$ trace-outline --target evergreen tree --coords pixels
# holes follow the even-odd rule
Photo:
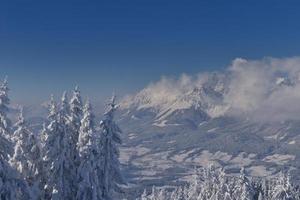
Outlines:
[[[118,158],[119,158],[119,152],[118,145],[121,144],[121,140],[120,136],[121,130],[114,121],[114,115],[117,108],[115,101],[115,96],[113,96],[111,100],[105,113],[104,118],[100,123],[101,137],[101,152],[103,159],[102,180],[103,193],[102,195],[103,199],[107,200],[111,199],[113,192],[118,188],[118,184],[124,183],[122,178],[119,165],[120,165]]]
[[[73,178],[70,169],[70,159],[68,153],[68,146],[67,141],[68,141],[66,129],[65,125],[62,122],[63,119],[60,112],[57,109],[56,103],[52,96],[51,100],[48,119],[49,120],[49,124],[43,132],[44,136],[44,155],[43,159],[45,163],[45,167],[47,172],[47,182],[45,186],[46,193],[45,196],[46,199],[51,199],[55,200],[64,199],[66,200],[74,198],[72,178]]]
[[[200,183],[200,182],[198,174],[198,170],[196,168],[195,170],[195,174],[194,174],[191,182],[186,188],[187,191],[186,198],[197,198],[199,191],[200,190],[202,189],[200,187],[199,189]]]
[[[30,193],[26,182],[22,180],[21,175],[14,169],[10,166],[8,160],[10,155],[13,151],[11,140],[12,140],[11,125],[10,121],[7,117],[8,107],[9,103],[8,92],[8,83],[6,78],[0,86],[0,199],[10,200],[19,199],[30,199]]]
[[[6,160],[1,157],[0,160],[0,199],[7,200],[24,200],[33,199],[30,191],[26,182],[22,179],[20,174],[14,169],[12,168]]]
[[[32,196],[32,199],[41,199],[41,175],[42,171],[41,154],[38,138],[28,129],[25,121],[23,115],[23,109],[21,109],[16,126],[16,130],[14,133],[14,137],[16,144],[14,150],[14,154],[10,161],[11,165],[19,172],[22,178],[26,181],[30,188]]]
[[[253,193],[250,180],[246,177],[244,168],[241,168],[239,177],[237,183],[235,185],[233,193],[234,197],[240,197],[242,199],[248,200],[252,200],[253,198]]]
[[[81,121],[83,113],[82,108],[82,102],[80,92],[78,86],[76,86],[74,92],[73,90],[73,95],[70,101],[70,129],[71,133],[70,138],[71,136],[72,151],[74,154],[73,156],[75,160],[76,160],[78,156],[79,155],[75,153],[76,151],[76,145],[78,141],[80,125],[81,125]]]
[[[232,200],[299,200],[299,188],[292,185],[288,175],[282,174],[274,179],[275,181],[269,179],[265,179],[254,181],[247,178],[244,173],[244,170],[242,169],[239,177],[233,176],[225,176],[224,171],[217,171],[213,168],[204,169],[203,174],[197,174],[202,181],[197,182],[193,181],[190,185],[193,187],[176,187],[171,193],[166,189],[158,189],[153,186],[152,191],[148,196],[145,191],[139,199],[150,200],[148,199],[163,200]],[[205,179],[210,176],[213,179]],[[225,186],[223,191],[221,185]],[[192,190],[195,194],[191,195]],[[200,188],[196,190],[193,188]],[[213,180],[215,176],[216,180]],[[194,186],[196,183],[197,187]]]
[[[70,115],[69,117],[70,113],[70,106],[68,100],[67,92],[65,91],[62,96],[61,101],[61,105],[60,114],[62,118],[63,122],[63,123],[67,124],[68,123],[70,119],[69,120]]]
[[[226,192],[224,196],[224,200],[232,200],[230,193]]]
[[[172,193],[171,192],[170,199],[175,200],[183,200],[184,196],[183,198],[183,192],[184,194],[183,189],[182,187],[180,187],[176,188]]]
[[[274,185],[272,195],[272,200],[295,200],[296,198],[297,191],[295,191],[290,181],[290,176],[282,173],[281,172],[276,182],[276,185]]]
[[[263,196],[261,192],[259,192],[258,199],[259,200],[263,200]]]
[[[73,139],[74,132],[78,132],[78,130],[73,129],[74,126],[72,125],[71,114],[71,110],[70,105],[68,101],[68,97],[66,92],[64,92],[61,99],[61,105],[59,113],[59,122],[63,132],[64,132],[63,144],[64,144],[65,157],[68,158],[66,162],[69,169],[68,174],[69,174],[68,181],[70,184],[70,189],[73,197],[74,196],[75,196],[77,192],[77,177],[78,159],[76,147],[76,140]],[[79,129],[80,128],[76,126],[76,128],[78,128]]]
[[[239,194],[240,198],[240,200],[252,200],[252,198],[249,190],[246,184],[243,184],[241,190],[241,194]]]
[[[84,107],[84,115],[82,120],[80,129],[79,133],[79,137],[77,147],[79,153],[80,163],[78,170],[78,185],[79,183],[76,199],[81,200],[97,200],[101,199],[102,193],[99,186],[99,181],[97,171],[97,149],[95,137],[96,132],[95,130],[94,117],[92,113],[92,109],[90,104],[88,101]]]
[[[77,146],[82,117],[83,113],[82,108],[82,104],[81,95],[78,86],[76,86],[73,92],[73,94],[69,104],[69,107],[66,107],[69,117],[68,126],[67,126],[69,137],[69,146],[70,158],[71,172],[73,179],[73,193],[75,193],[76,195],[77,189],[76,181],[77,177],[77,169],[80,163],[79,156],[77,149]]]
[[[145,189],[141,196],[140,200],[148,200],[147,195],[147,193]]]
[[[0,85],[0,134],[2,138],[0,142],[0,144],[3,148],[5,151],[6,152],[2,151],[0,153],[1,153],[3,157],[7,157],[7,155],[12,153],[13,150],[10,141],[12,139],[11,130],[11,122],[7,116],[7,114],[9,110],[8,105],[9,107],[10,100],[8,96],[8,91],[9,91],[7,78],[5,78],[5,79]]]

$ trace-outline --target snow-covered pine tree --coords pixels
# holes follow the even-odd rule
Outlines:
[[[58,129],[53,126],[57,126],[57,114],[58,116],[56,101],[55,103],[54,99],[52,94],[49,106],[49,113],[47,118],[49,122],[49,127],[45,124],[43,124],[43,129],[41,135],[42,139],[43,155],[43,160],[44,164],[43,165],[46,173],[44,179],[45,183],[44,187],[45,193],[44,199],[51,199],[54,181],[54,177],[52,177],[54,165],[54,160],[58,153],[55,148],[54,150],[52,146],[60,146],[59,142],[57,141],[58,137],[57,136],[57,130]],[[57,149],[59,151],[60,149],[61,148]],[[60,178],[62,177],[58,177],[56,178]],[[53,129],[55,128],[56,130]]]
[[[70,160],[70,172],[72,175],[73,179],[72,183],[73,183],[72,189],[73,189],[72,193],[76,196],[77,190],[77,169],[80,163],[79,156],[77,149],[77,145],[78,141],[80,127],[83,114],[83,107],[82,100],[79,88],[77,85],[74,90],[71,98],[69,104],[67,104],[67,97],[65,98],[66,112],[68,116],[68,119],[67,126],[69,137],[69,150],[68,150],[70,154],[69,156]]]
[[[163,199],[166,200],[299,200],[300,196],[299,187],[293,185],[290,180],[289,175],[281,174],[275,178],[269,179],[259,179],[255,180],[249,179],[245,176],[244,170],[242,169],[239,177],[233,176],[225,176],[224,171],[216,171],[211,167],[204,170],[202,174],[197,174],[202,181],[197,183],[197,188],[200,188],[202,190],[195,192],[198,193],[192,196],[186,194],[190,191],[197,191],[195,190],[190,190],[192,187],[176,187],[171,193],[166,190],[164,192]],[[140,199],[144,199],[146,200],[151,199],[160,200],[159,196],[160,190],[154,187],[153,186],[152,192],[148,195],[144,192]],[[214,177],[217,177],[217,181],[213,181]],[[190,185],[195,185],[195,182],[193,181]],[[224,190],[221,189],[223,184]],[[211,180],[206,178],[211,177]],[[208,191],[210,187],[211,191]]]
[[[75,161],[77,162],[78,153],[77,153],[76,149],[77,147],[76,146],[78,142],[79,132],[80,127],[83,113],[82,109],[83,109],[82,101],[80,92],[78,86],[76,86],[73,92],[73,95],[70,101],[70,124],[69,123],[70,128],[71,146],[73,155],[72,155]]]
[[[34,200],[41,199],[41,191],[42,187],[41,182],[42,164],[41,159],[41,152],[38,138],[28,129],[25,121],[23,115],[23,109],[21,109],[19,114],[18,119],[15,125],[16,129],[14,133],[14,139],[16,142],[13,155],[10,160],[10,164],[19,172],[21,176],[27,183],[31,191],[32,196],[30,197]]]
[[[229,193],[228,188],[226,181],[226,178],[225,173],[223,169],[220,169],[217,174],[217,185],[213,187],[217,188],[216,189],[216,193],[215,198],[216,200],[221,199],[225,199],[226,193]]]
[[[147,192],[148,191],[144,190],[140,198],[140,200],[148,200],[147,193]]]
[[[272,192],[272,200],[296,200],[297,198],[297,193],[298,193],[293,187],[290,181],[290,176],[281,172],[279,176],[276,181],[276,185],[273,185]]]
[[[212,165],[211,164],[208,168],[204,168],[203,171],[203,181],[200,186],[201,188],[201,190],[198,196],[198,198],[205,200],[216,198],[213,196],[215,196],[217,183],[217,175],[215,169],[216,168]]]
[[[60,115],[62,116],[62,120],[64,120],[64,123],[67,124],[69,120],[70,110],[70,106],[68,100],[67,92],[65,91],[64,91],[62,96],[61,103]]]
[[[73,196],[75,197],[77,192],[77,174],[78,162],[77,157],[78,159],[78,153],[76,147],[76,140],[73,139],[74,133],[78,131],[77,129],[75,130],[72,122],[71,115],[71,109],[68,100],[67,92],[65,91],[62,96],[61,101],[61,105],[59,113],[59,117],[60,125],[64,134],[63,145],[64,143],[65,157],[67,158],[66,163],[66,167],[68,167],[68,182],[69,182],[71,186],[70,187],[72,195]],[[78,128],[79,129],[80,128],[76,126],[76,128]]]
[[[21,176],[16,170],[12,168],[6,160],[2,158],[0,158],[0,199],[7,200],[24,200],[33,199],[31,195],[31,193],[27,184],[21,177]]]
[[[195,169],[195,174],[193,175],[191,183],[187,186],[185,187],[186,193],[185,191],[186,195],[185,196],[190,199],[195,198],[195,200],[198,196],[201,189],[200,186],[199,173],[198,169]]]
[[[8,105],[9,107],[10,100],[8,96],[8,90],[9,92],[7,77],[6,77],[4,81],[0,84],[0,135],[1,135],[3,139],[1,141],[1,147],[2,145],[4,150],[5,148],[6,153],[2,152],[4,157],[5,157],[13,152],[12,146],[10,143],[11,138],[12,140],[11,122],[9,118],[8,119],[7,114],[9,110]]]
[[[101,140],[101,152],[103,160],[102,161],[103,164],[101,184],[103,188],[103,193],[102,195],[103,199],[108,200],[112,198],[112,193],[118,189],[118,184],[123,184],[123,179],[120,170],[119,156],[119,152],[118,145],[122,143],[120,136],[121,130],[114,121],[114,115],[117,108],[115,101],[115,96],[113,96],[104,115],[104,119],[100,122]]]
[[[261,192],[259,192],[258,199],[259,200],[263,200],[263,196]]]
[[[8,97],[8,85],[7,78],[5,78],[5,80],[0,85],[0,148],[0,153],[2,158],[7,159],[9,154],[11,154],[13,151],[12,145],[10,141],[11,139],[11,123],[7,116],[8,110],[9,112],[8,106],[10,101]]]
[[[45,163],[45,170],[47,174],[45,189],[46,191],[45,195],[45,199],[50,199],[55,200],[66,199],[64,200],[74,199],[72,177],[73,179],[70,169],[70,159],[68,153],[68,146],[67,142],[69,138],[67,138],[67,134],[65,124],[62,123],[62,119],[61,112],[57,110],[57,106],[52,95],[50,106],[48,118],[49,124],[43,131],[44,145],[43,143],[44,150],[44,154],[43,159]]]
[[[14,169],[10,166],[8,161],[9,157],[13,152],[11,140],[12,133],[11,132],[11,125],[10,121],[7,117],[8,107],[9,103],[8,92],[8,86],[7,77],[0,86],[0,199],[10,200],[19,199],[30,199],[30,193],[28,188],[26,182],[20,179],[20,174]]]
[[[182,200],[184,197],[184,191],[183,187],[179,187],[177,188],[171,193],[170,198],[170,199],[175,200]]]
[[[246,177],[244,168],[241,168],[239,177],[237,183],[235,183],[235,185],[233,193],[234,198],[238,198],[248,200],[252,200],[253,198],[253,188],[251,186],[251,181]]]
[[[161,199],[158,199],[159,189],[157,189],[157,188],[153,186],[152,189],[151,193],[148,197],[149,200],[159,200]]]
[[[68,128],[69,138],[70,150],[69,148],[70,154],[70,158],[71,172],[73,179],[74,177],[73,184],[73,193],[75,193],[76,195],[77,189],[76,183],[77,173],[77,169],[79,165],[80,161],[79,160],[79,155],[77,150],[77,146],[79,134],[79,131],[83,114],[83,107],[82,100],[79,88],[77,85],[74,90],[70,101],[68,110],[69,114],[69,120],[67,128]]]
[[[222,200],[233,200],[231,197],[230,193],[226,192],[224,195],[224,199]]]
[[[96,134],[94,120],[94,116],[92,113],[92,109],[88,100],[84,107],[83,116],[79,133],[79,137],[77,147],[79,154],[80,162],[77,173],[78,183],[78,188],[76,198],[78,200],[98,200],[102,199],[102,192],[99,186],[99,180],[97,170],[97,163],[98,165],[97,156],[97,146],[95,138]]]
[[[248,188],[246,184],[243,184],[241,189],[241,193],[239,194],[240,198],[238,199],[243,200],[251,200],[253,199]]]

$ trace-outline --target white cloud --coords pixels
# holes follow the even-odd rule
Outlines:
[[[243,59],[235,59],[229,69],[232,77],[231,78],[229,86],[229,91],[225,96],[224,101],[230,105],[232,111],[236,113],[243,114],[251,118],[259,120],[277,120],[300,119],[300,84],[299,80],[300,74],[300,57],[295,57],[293,58],[278,59],[272,58],[267,58],[260,60],[252,60],[248,61]]]
[[[218,115],[241,115],[248,118],[259,120],[271,121],[296,120],[300,120],[300,57],[293,57],[291,58],[266,58],[259,60],[248,60],[239,58],[235,59],[229,67],[224,72],[205,73],[201,73],[195,76],[189,76],[184,74],[178,79],[163,77],[159,82],[151,84],[135,96],[134,101],[140,104],[147,104],[148,107],[165,108],[173,105],[175,101],[187,94],[195,88],[207,83],[212,84],[215,90],[223,93],[223,97],[222,102],[215,101],[212,103],[218,103],[216,107]],[[187,100],[184,104],[192,102]],[[125,102],[129,104],[132,100]],[[217,76],[217,83],[214,81]],[[215,109],[210,106],[209,109]]]

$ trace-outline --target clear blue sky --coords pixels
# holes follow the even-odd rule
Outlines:
[[[157,80],[163,75],[178,75],[184,72],[192,74],[197,72],[224,68],[234,57],[255,58],[261,58],[265,56],[282,57],[300,55],[300,1],[278,0],[265,1],[261,0],[228,1],[220,0],[188,0],[184,1],[170,0],[104,0],[60,1],[2,0],[0,4],[0,76],[8,75],[13,99],[27,103],[42,101],[48,98],[50,93],[58,94],[66,89],[70,89],[76,84],[80,85],[84,94],[98,98],[106,98],[113,90],[122,94],[135,91],[143,87],[151,81]]]

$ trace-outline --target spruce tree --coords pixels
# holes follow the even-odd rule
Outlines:
[[[30,191],[26,181],[23,180],[21,175],[16,171],[18,170],[13,169],[5,159],[1,158],[0,161],[0,199],[7,200],[24,200],[33,199]]]
[[[62,120],[64,120],[64,123],[67,124],[69,120],[70,110],[70,106],[68,100],[67,92],[65,91],[62,96],[61,100],[61,104],[60,115],[62,116]]]
[[[68,132],[69,148],[70,168],[70,172],[72,175],[73,180],[72,182],[73,184],[72,189],[73,189],[72,193],[76,196],[77,190],[77,171],[80,163],[79,156],[77,149],[77,146],[79,134],[79,129],[80,129],[83,112],[83,108],[81,96],[80,91],[78,86],[76,86],[74,90],[71,98],[69,104],[65,103],[66,110],[68,117],[67,128]],[[68,100],[65,98],[63,102]]]
[[[42,169],[41,156],[41,152],[39,144],[38,139],[27,127],[26,121],[24,120],[23,113],[23,109],[21,109],[16,125],[16,129],[14,133],[14,139],[16,143],[14,150],[14,154],[10,160],[11,165],[19,172],[22,178],[26,181],[30,188],[32,196],[32,199],[41,199],[41,177]]]
[[[118,145],[121,144],[121,140],[120,136],[121,130],[114,121],[114,115],[117,108],[115,101],[115,96],[113,96],[104,115],[104,119],[100,122],[101,140],[101,152],[103,160],[102,166],[103,166],[102,170],[103,175],[101,181],[103,189],[102,194],[103,199],[108,200],[112,198],[112,193],[118,189],[118,184],[123,184],[123,179],[120,170],[119,156],[119,152]]]
[[[19,199],[24,200],[22,199],[27,199],[31,198],[27,183],[23,180],[21,175],[16,170],[11,167],[8,161],[10,156],[13,152],[11,140],[12,141],[11,125],[10,121],[7,117],[9,101],[8,94],[8,86],[7,77],[0,86],[0,199],[10,200]]]
[[[79,154],[80,162],[79,167],[77,172],[78,184],[78,188],[77,192],[76,199],[81,200],[97,200],[101,199],[102,193],[99,186],[99,180],[97,172],[97,165],[98,163],[97,158],[98,158],[97,154],[96,133],[94,120],[94,116],[92,113],[92,109],[88,100],[84,107],[83,116],[79,133],[79,137],[77,147]]]
[[[276,185],[273,185],[272,192],[272,200],[293,200],[297,198],[297,192],[293,187],[290,181],[290,176],[282,173],[282,171],[276,181]]]
[[[66,162],[69,169],[68,174],[68,181],[70,185],[70,188],[72,196],[75,196],[77,191],[77,181],[76,174],[78,162],[76,156],[78,152],[73,148],[77,146],[75,142],[72,138],[74,131],[72,124],[71,117],[71,110],[70,105],[68,101],[68,97],[66,92],[64,92],[61,99],[61,104],[59,114],[59,122],[62,130],[64,134],[63,142],[64,146],[65,156],[67,160],[64,162]]]
[[[43,159],[45,163],[45,167],[47,172],[47,176],[45,188],[46,192],[45,199],[54,199],[52,200],[66,199],[66,200],[74,198],[72,178],[73,178],[70,169],[70,159],[68,153],[68,146],[67,142],[69,138],[65,127],[61,113],[58,111],[56,103],[52,96],[51,100],[48,118],[50,124],[43,130],[44,146],[44,155]]]
[[[236,199],[237,198],[248,200],[248,199],[251,200],[253,199],[253,190],[251,186],[251,181],[246,177],[245,173],[245,169],[243,168],[241,168],[239,177],[237,183],[236,183],[234,188],[233,195]]]
[[[74,92],[73,90],[73,95],[70,101],[70,120],[71,136],[71,144],[73,145],[72,148],[73,153],[77,152],[76,151],[76,145],[78,141],[80,125],[81,125],[81,121],[83,113],[82,108],[82,101],[80,92],[78,86],[76,86]],[[74,159],[77,159],[75,158],[79,156],[75,154],[74,154]]]
[[[7,77],[6,77],[4,81],[0,84],[0,134],[2,137],[1,144],[0,144],[6,152],[0,152],[5,157],[7,157],[7,154],[11,154],[13,149],[12,148],[12,144],[11,146],[10,140],[12,140],[12,133],[11,126],[11,122],[7,116],[9,109],[8,105],[9,107],[10,100],[8,96],[8,90],[9,92]]]

